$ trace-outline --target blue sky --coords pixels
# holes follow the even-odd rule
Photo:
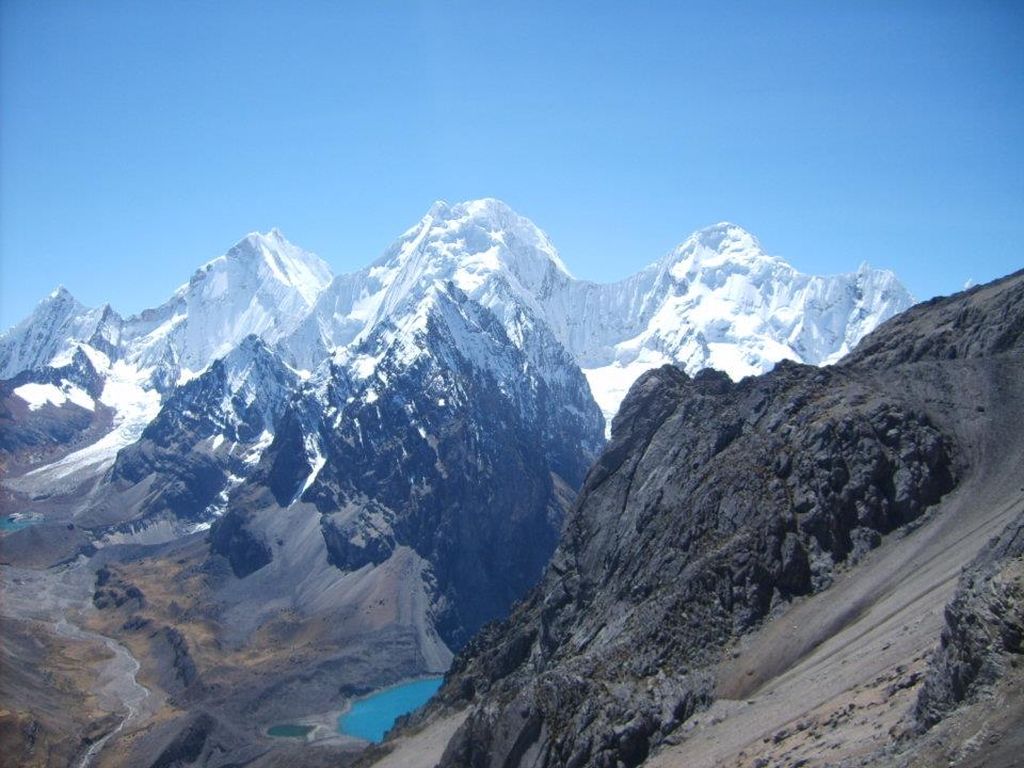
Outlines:
[[[657,258],[695,229],[723,219],[738,222],[802,270],[825,273],[854,269],[862,260],[894,269],[920,299],[1024,267],[1024,4],[1013,2],[564,3],[358,2],[94,2],[3,0],[0,11],[0,326],[11,326],[59,282],[89,305],[107,301],[126,314],[161,302],[201,263],[220,254],[249,231],[279,226],[292,241],[323,256],[338,273],[363,266],[438,200],[499,196],[547,230],[575,275],[598,280],[618,279]]]

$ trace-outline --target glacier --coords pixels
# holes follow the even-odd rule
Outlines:
[[[707,366],[722,370],[735,379],[764,372],[783,359],[821,365],[837,361],[877,325],[915,302],[893,273],[863,265],[854,272],[825,277],[802,274],[778,257],[767,254],[755,237],[737,225],[723,222],[696,232],[660,260],[621,282],[602,284],[574,278],[543,231],[498,200],[486,199],[451,205],[439,201],[368,268],[335,278],[297,330],[280,343],[295,366],[311,367],[332,350],[357,343],[382,322],[399,323],[405,296],[422,294],[439,281],[450,282],[500,318],[514,344],[522,344],[522,321],[543,323],[583,371],[608,422],[630,386],[643,371],[668,363],[679,365],[692,374]]]
[[[200,267],[163,305],[124,318],[108,306],[87,308],[62,287],[42,301],[32,314],[0,337],[0,378],[10,379],[21,371],[57,365],[80,347],[101,360],[110,389],[102,398],[117,407],[120,392],[132,391],[119,424],[123,434],[109,446],[119,446],[155,416],[151,391],[162,398],[238,348],[250,336],[262,340],[302,381],[326,364],[344,367],[352,381],[367,379],[378,360],[353,352],[373,336],[405,344],[406,360],[425,352],[409,342],[423,322],[424,301],[451,285],[498,317],[510,342],[525,353],[534,372],[552,386],[565,376],[561,356],[568,354],[583,374],[608,423],[634,380],[646,370],[671,362],[691,373],[712,366],[737,379],[767,371],[782,359],[824,365],[842,358],[868,332],[915,301],[892,272],[863,265],[849,273],[822,277],[801,273],[778,256],[768,254],[753,234],[726,221],[695,232],[662,258],[618,283],[599,283],[575,278],[544,231],[499,200],[487,198],[454,204],[439,201],[365,269],[335,276],[323,259],[290,243],[279,230],[249,234],[223,255]],[[466,355],[488,355],[487,347],[460,338]],[[495,360],[474,361],[487,370]],[[227,399],[239,384],[229,382]]]

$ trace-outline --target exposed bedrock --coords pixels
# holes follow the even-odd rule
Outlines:
[[[769,374],[735,383],[708,370],[692,378],[670,366],[648,373],[634,385],[613,425],[613,439],[589,474],[543,581],[505,622],[487,628],[458,657],[433,711],[472,705],[469,717],[447,746],[442,766],[636,766],[714,695],[716,666],[735,639],[778,615],[793,598],[823,590],[892,532],[921,523],[923,514],[949,492],[980,473],[979,458],[1014,434],[1004,429],[1020,396],[1024,276],[1019,274],[969,292],[913,309],[870,336],[848,364],[820,369],[785,362]],[[1008,610],[1003,599],[994,599],[988,613]]]
[[[1024,514],[1015,520],[982,551],[960,579],[956,593],[945,612],[946,626],[943,630],[939,649],[933,658],[914,712],[922,730],[938,722],[958,705],[977,697],[980,692],[1005,676],[1008,668],[1024,663]]]

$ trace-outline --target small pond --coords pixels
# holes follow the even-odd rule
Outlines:
[[[14,513],[12,514],[0,517],[0,532],[7,533],[18,531],[33,525],[43,522],[44,518],[40,515],[35,515],[20,513]]]
[[[433,677],[410,681],[387,688],[354,701],[350,709],[339,718],[338,729],[341,733],[375,742],[381,741],[384,735],[392,726],[397,718],[422,707],[440,687],[443,677]]]
[[[314,726],[306,725],[284,724],[272,726],[267,732],[267,736],[282,738],[304,738],[313,730]]]

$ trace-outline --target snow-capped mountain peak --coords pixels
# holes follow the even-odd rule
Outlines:
[[[539,312],[536,296],[552,292],[552,287],[573,280],[550,240],[537,226],[499,200],[487,198],[459,203],[435,202],[417,224],[406,230],[373,264],[361,271],[339,276],[319,299],[312,313],[284,343],[295,365],[310,369],[335,348],[367,339],[377,325],[395,320],[411,306],[409,301],[429,291],[433,285],[450,283],[505,319],[508,307],[523,305]]]
[[[450,281],[473,298],[491,307],[495,304],[495,288],[512,290],[520,301],[528,302],[553,281],[561,282],[570,278],[569,272],[545,233],[530,220],[518,214],[502,202],[491,197],[437,208],[429,218],[429,227],[425,226],[410,244],[419,258],[407,263],[414,275],[405,277],[405,283],[424,279]]]
[[[581,307],[573,312],[574,324],[566,327],[567,346],[579,359],[596,398],[610,422],[627,390],[640,373],[666,363],[680,365],[692,375],[706,366],[724,371],[735,379],[768,371],[779,360],[790,359],[814,364],[831,363],[849,351],[868,331],[914,302],[911,296],[890,273],[863,266],[855,273],[824,277],[802,274],[780,257],[768,254],[754,235],[734,223],[722,222],[695,232],[653,266],[617,284],[572,286],[568,305]]]
[[[663,266],[674,279],[683,280],[696,273],[728,266],[737,269],[776,268],[787,264],[777,257],[766,254],[756,237],[741,227],[729,222],[722,222],[695,232],[668,254],[662,262]]]
[[[546,235],[530,220],[518,214],[502,201],[490,197],[451,205],[443,201],[435,202],[417,225],[406,231],[371,267],[371,272],[398,269],[406,272],[405,279],[415,281],[423,277],[439,279],[454,279],[461,289],[471,291],[490,274],[499,271],[509,271],[521,279],[529,281],[553,267],[568,277],[569,271]]]
[[[120,341],[122,318],[107,305],[97,308],[88,308],[80,302],[63,286],[59,286],[42,300],[27,318],[0,336],[0,378],[10,378],[22,371],[46,366],[56,357],[67,354],[79,342],[89,343],[109,354]]]
[[[292,288],[300,294],[310,307],[324,288],[328,285],[332,278],[330,267],[317,256],[290,243],[276,227],[266,233],[254,232],[250,233],[229,250],[225,255],[207,264],[202,270],[211,271],[220,260],[236,261],[255,270],[267,279],[273,279]]]
[[[66,288],[63,284],[58,284],[56,288],[43,300],[43,302],[52,301],[76,301],[72,294]]]
[[[225,254],[205,264],[163,305],[129,320],[131,334],[130,357],[142,367],[157,366],[165,379],[176,380],[202,371],[214,360],[226,355],[247,336],[254,334],[272,344],[291,333],[307,315],[332,278],[330,269],[319,257],[293,245],[277,229],[266,233],[250,233]]]
[[[763,252],[760,243],[754,235],[742,227],[734,223],[726,221],[722,221],[701,229],[691,235],[687,242],[696,241],[707,249],[722,253],[732,253]]]

